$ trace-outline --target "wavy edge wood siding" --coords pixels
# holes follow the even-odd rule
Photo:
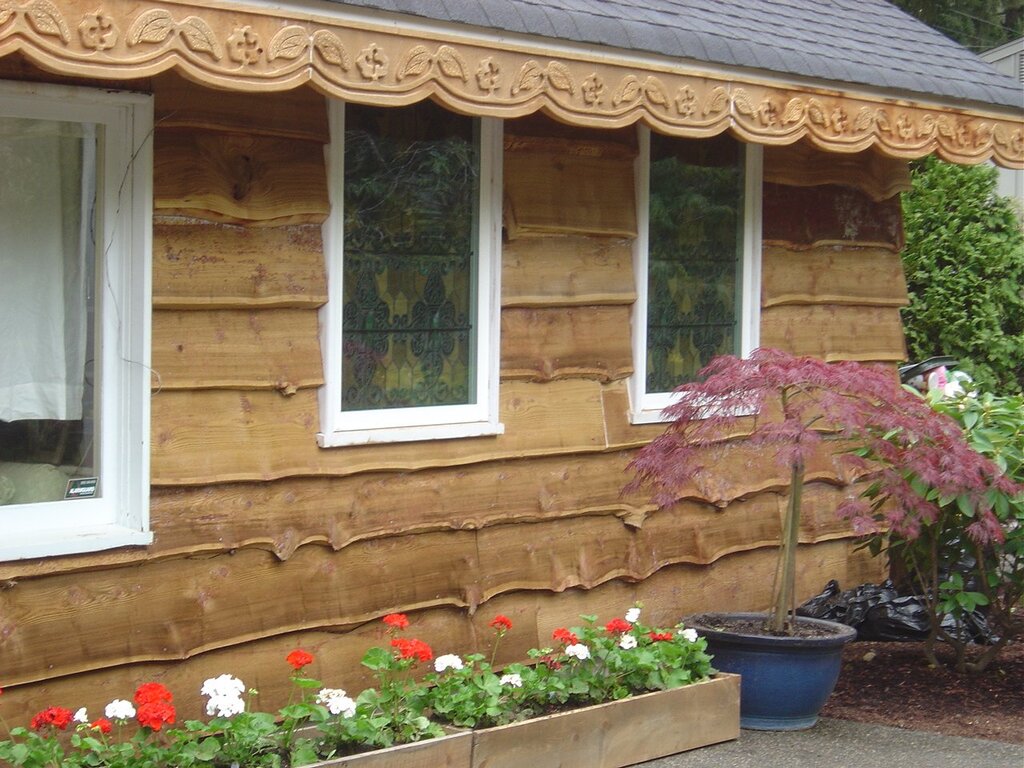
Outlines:
[[[259,690],[265,706],[274,707],[287,698],[289,685],[284,656],[296,646],[315,652],[318,666],[315,671],[326,684],[345,685],[350,691],[370,682],[357,662],[366,648],[382,641],[377,613],[357,622],[302,629],[266,636],[251,634],[239,644],[217,649],[197,649],[192,655],[152,657],[133,652],[131,627],[112,627],[102,639],[118,643],[122,651],[113,666],[89,666],[76,658],[78,673],[65,666],[61,675],[42,666],[38,684],[6,685],[0,711],[6,719],[18,721],[27,713],[63,700],[100,709],[113,698],[126,696],[142,679],[167,682],[178,695],[179,717],[199,716],[200,699],[185,692],[198,691],[203,679],[228,670]],[[552,630],[559,625],[578,623],[580,614],[617,615],[637,601],[644,603],[646,622],[672,625],[682,613],[718,608],[724,603],[766,605],[775,558],[772,549],[742,551],[708,565],[668,565],[640,582],[614,578],[590,589],[571,587],[561,592],[521,591],[500,595],[487,602],[486,611],[440,604],[408,611],[418,634],[440,653],[487,645],[490,632],[485,624],[497,612],[511,617],[516,628],[502,644],[502,661],[522,658],[527,648],[549,644]],[[849,540],[832,540],[802,547],[800,556],[805,565],[797,579],[801,593],[812,594],[821,588],[820,574],[827,573],[847,583],[862,583],[878,575],[873,559]],[[112,592],[85,588],[66,595],[81,605],[98,608],[111,600]],[[163,624],[152,622],[170,643],[179,641],[178,625],[165,616]],[[66,627],[60,634],[66,652],[89,650],[82,638],[67,636]],[[206,560],[209,571],[230,574],[230,566],[219,563],[230,555]],[[216,605],[223,595],[194,592],[190,597]],[[131,579],[115,585],[115,590],[132,590]],[[41,652],[59,651],[60,643],[50,643]],[[295,593],[275,601],[300,600],[302,595]],[[310,574],[319,582],[321,573]],[[28,649],[38,656],[40,648]]]
[[[73,701],[100,706],[146,677],[196,691],[203,678],[229,670],[262,689],[268,707],[284,695],[283,654],[299,643],[317,652],[324,668],[350,688],[360,654],[379,634],[376,618],[391,610],[411,610],[434,647],[464,651],[486,637],[491,609],[511,615],[519,628],[504,646],[508,660],[549,639],[551,629],[582,613],[616,614],[640,598],[651,622],[673,623],[684,611],[764,604],[785,478],[737,449],[733,473],[711,487],[687,490],[674,508],[657,511],[644,499],[618,494],[631,452],[662,430],[659,426],[630,426],[624,374],[629,365],[628,309],[636,297],[630,248],[632,177],[594,207],[574,204],[553,218],[531,220],[532,198],[518,208],[532,223],[505,246],[502,304],[506,333],[501,390],[505,436],[435,443],[318,450],[314,313],[327,299],[319,225],[327,201],[322,173],[286,204],[265,180],[306,173],[325,140],[320,116],[304,113],[289,123],[290,102],[277,104],[264,129],[244,100],[223,99],[173,78],[156,78],[157,112],[169,116],[158,128],[157,222],[154,234],[154,360],[166,373],[166,386],[153,395],[153,548],[0,565],[0,667],[6,671],[0,711],[12,717],[75,692]],[[796,243],[778,239],[764,290],[765,310],[873,306],[894,311],[900,296],[869,281],[835,280],[829,270],[885,262],[898,242],[868,243],[846,237],[834,217]],[[854,479],[821,456],[811,467],[801,591],[812,595],[827,577],[874,578],[880,568],[854,546],[830,509]],[[527,155],[535,151],[550,159],[552,143],[513,139],[513,167],[567,174]],[[227,159],[253,148],[253,159],[198,170],[185,162],[189,147],[216,147]],[[634,150],[611,142],[600,149],[623,181]],[[584,178],[601,177],[589,135],[582,139]],[[203,363],[236,333],[246,342],[214,365]],[[825,266],[817,278],[801,275],[800,258]],[[552,180],[530,178],[527,190],[553,188]],[[253,135],[239,140],[240,109]],[[377,573],[374,589],[352,574]],[[576,128],[551,132],[564,143]],[[292,97],[323,104],[305,92]]]

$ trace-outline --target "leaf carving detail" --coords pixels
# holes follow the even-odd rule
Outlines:
[[[41,34],[59,37],[66,44],[70,38],[70,31],[62,16],[59,8],[48,0],[33,0],[25,10],[26,16],[35,30]]]
[[[205,21],[195,16],[189,16],[181,22],[179,29],[181,35],[185,41],[188,48],[194,52],[200,52],[209,53],[214,59],[219,61],[224,55],[213,31]]]
[[[756,108],[750,99],[748,94],[743,89],[738,89],[734,96],[734,103],[738,112],[745,115],[752,116],[756,113]]]
[[[811,99],[808,103],[808,115],[813,123],[827,127],[829,123],[828,119],[822,104],[817,99]]]
[[[417,45],[408,51],[402,58],[399,63],[396,79],[400,81],[407,77],[416,77],[425,74],[429,69],[433,61],[433,58],[428,48],[423,45]]]
[[[553,88],[569,93],[575,97],[576,89],[570,70],[563,64],[552,61],[547,66],[546,73],[548,81]]]
[[[613,96],[612,102],[615,106],[636,100],[639,96],[641,91],[640,83],[637,77],[629,74],[620,84]]]
[[[868,107],[863,107],[858,113],[854,123],[854,129],[857,131],[864,131],[871,127],[874,117],[874,110]]]
[[[798,122],[802,119],[805,109],[803,100],[799,98],[792,98],[786,105],[783,113],[782,122],[784,126],[792,123]]]
[[[268,60],[272,61],[278,58],[289,60],[294,60],[304,53],[308,45],[308,38],[305,28],[297,25],[291,25],[280,30],[271,40],[268,53]]]
[[[668,107],[669,101],[666,91],[660,81],[653,77],[649,77],[645,83],[645,91],[648,99],[654,104],[661,106]]]
[[[132,24],[128,32],[127,40],[129,47],[142,43],[158,44],[164,42],[175,29],[175,24],[170,12],[162,9],[152,9],[141,14]]]
[[[514,96],[523,90],[527,91],[536,90],[543,80],[544,74],[543,70],[535,60],[529,60],[522,67],[511,89],[511,95]]]
[[[721,112],[726,107],[728,97],[726,89],[718,85],[710,94],[703,108],[703,113],[705,116],[713,113]]]
[[[324,60],[333,65],[340,66],[343,71],[348,71],[351,66],[351,62],[340,39],[333,33],[326,30],[317,30],[313,36],[313,46]]]
[[[453,47],[446,45],[439,46],[436,56],[436,61],[442,73],[449,77],[456,77],[460,79],[464,82],[468,81],[467,65],[459,53]]]
[[[0,3],[0,26],[6,23],[14,14],[14,3],[10,0],[5,0]]]

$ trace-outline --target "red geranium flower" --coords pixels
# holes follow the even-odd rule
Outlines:
[[[89,726],[93,729],[99,731],[103,734],[107,734],[111,733],[112,729],[111,721],[106,718],[99,718]]]
[[[174,724],[176,715],[175,708],[171,704],[161,701],[151,701],[140,704],[137,710],[137,719],[141,725],[146,726],[155,731],[159,731],[164,723]]]
[[[621,618],[616,618],[607,623],[605,627],[606,631],[610,634],[623,633],[631,630],[632,625]]]
[[[70,724],[73,718],[73,712],[68,709],[60,707],[49,707],[35,714],[31,721],[30,725],[32,729],[38,730],[48,725],[63,730]]]
[[[391,628],[401,630],[406,628],[410,625],[406,614],[400,613],[392,613],[383,617],[383,622]]]
[[[650,639],[655,642],[672,641],[674,638],[673,634],[670,632],[659,633],[653,631],[649,633]]]
[[[553,633],[553,639],[560,641],[566,645],[570,645],[577,644],[579,641],[576,635],[565,628],[557,628]]]
[[[430,661],[433,657],[433,652],[428,644],[418,639],[396,638],[390,641],[392,646],[397,649],[399,659],[410,659],[422,662]]]
[[[544,655],[539,658],[539,661],[547,666],[550,670],[558,670],[562,668],[562,664],[556,659],[550,655]]]
[[[149,703],[169,702],[173,701],[173,695],[166,687],[161,684],[153,682],[149,682],[143,684],[138,687],[135,693],[134,698],[136,704],[141,705]]]
[[[498,614],[489,624],[490,627],[502,632],[510,630],[512,627],[512,622],[508,617],[502,614]]]
[[[294,670],[299,670],[313,662],[314,658],[313,655],[301,649],[295,649],[287,655],[286,660],[288,664],[292,666]]]

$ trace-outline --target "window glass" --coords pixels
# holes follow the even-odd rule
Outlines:
[[[399,109],[347,105],[345,111],[342,359],[341,364],[341,410],[348,411],[476,403],[476,285],[480,156],[477,122],[427,102]]]
[[[0,116],[0,240],[0,407],[0,503],[13,504],[98,496],[99,426],[97,408],[95,313],[97,162],[101,128],[94,124]]]
[[[680,384],[694,379],[697,372],[718,354],[740,354],[740,337],[744,211],[744,155],[741,144],[725,136],[707,140],[689,140],[650,134],[649,217],[647,275],[646,393],[669,392]]]

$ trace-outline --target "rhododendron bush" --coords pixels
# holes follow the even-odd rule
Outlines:
[[[921,396],[901,387],[894,372],[850,362],[827,363],[770,349],[758,349],[746,360],[727,355],[716,358],[698,374],[698,380],[677,387],[678,400],[664,411],[671,420],[664,433],[642,449],[630,465],[636,476],[628,490],[650,489],[657,504],[667,507],[694,486],[707,498],[713,498],[718,477],[738,450],[747,450],[751,462],[775,461],[789,476],[788,501],[767,629],[777,635],[789,631],[795,611],[796,554],[805,468],[811,457],[824,452],[873,479],[864,495],[851,494],[836,511],[851,520],[854,530],[865,535],[887,528],[911,540],[938,517],[942,499],[957,499],[969,515],[963,534],[982,547],[1005,536],[993,505],[1000,494],[1013,494],[1018,488],[996,463],[971,448],[956,421],[932,409]]]
[[[388,646],[369,648],[361,663],[373,672],[376,685],[353,698],[342,688],[328,688],[306,673],[316,657],[305,649],[295,649],[285,657],[293,687],[293,701],[275,713],[250,711],[245,683],[228,673],[206,680],[200,688],[210,721],[186,721],[177,728],[173,692],[157,682],[139,685],[131,699],[114,699],[104,709],[103,717],[91,720],[86,710],[49,706],[32,717],[29,726],[8,729],[8,739],[0,742],[0,766],[27,768],[291,768],[358,752],[442,736],[442,724],[468,726],[505,723],[529,718],[557,708],[618,699],[632,694],[675,687],[708,678],[712,671],[705,641],[688,628],[650,628],[639,623],[640,606],[634,606],[623,616],[598,627],[595,617],[584,617],[586,626],[554,630],[552,647],[530,650],[531,664],[511,664],[499,672],[492,667],[500,639],[513,628],[511,619],[499,613],[489,624],[496,634],[489,662],[481,654],[436,656],[428,642],[401,634],[411,625],[405,614],[389,614],[383,618]]]

